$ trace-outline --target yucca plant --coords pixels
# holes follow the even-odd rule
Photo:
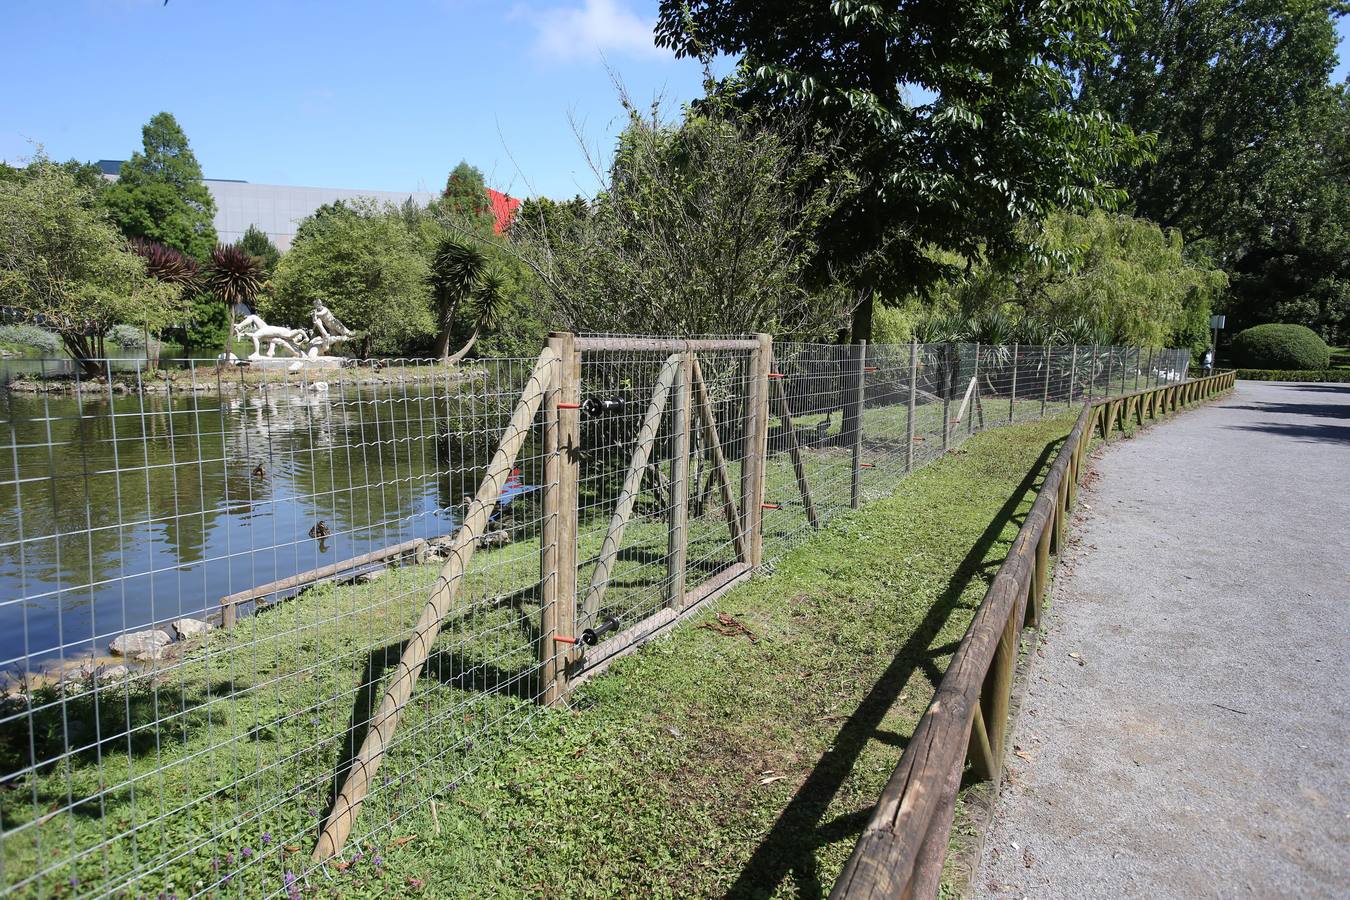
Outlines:
[[[447,361],[453,364],[461,361],[472,349],[484,329],[495,325],[500,314],[504,299],[505,279],[499,270],[490,267],[481,272],[471,294],[472,300],[476,310],[475,324],[469,337],[460,349],[448,357]]]
[[[447,237],[440,242],[432,260],[430,281],[436,305],[437,325],[436,356],[450,363],[458,363],[470,352],[485,329],[494,325],[500,313],[505,295],[505,278],[499,269],[493,266],[481,246]],[[461,311],[472,308],[474,315],[474,325],[469,337],[457,351],[450,353],[450,342],[455,323]]]
[[[925,345],[922,358],[925,368],[932,378],[938,393],[944,397],[950,397],[954,390],[954,381],[960,369],[960,350],[959,343],[967,339],[970,331],[970,323],[964,317],[954,313],[936,313],[928,316],[916,323],[913,332],[914,339]]]

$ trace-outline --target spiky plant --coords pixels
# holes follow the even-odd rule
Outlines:
[[[263,286],[262,266],[258,258],[251,256],[236,245],[218,245],[211,253],[211,262],[206,277],[206,284],[210,291],[229,307],[233,324],[233,309],[238,303],[252,306]]]
[[[430,281],[436,304],[437,318],[436,356],[453,362],[462,359],[497,312],[503,281],[499,273],[491,269],[483,249],[476,244],[463,242],[452,237],[445,237],[438,246],[432,260]],[[466,302],[477,302],[479,310],[474,331],[466,346],[451,356],[450,351],[451,332],[460,309]],[[485,309],[489,314],[486,319],[482,313]]]
[[[175,249],[160,243],[141,238],[135,238],[130,241],[130,248],[145,260],[147,274],[162,282],[177,285],[189,292],[198,286],[201,273],[199,265],[195,259]]]
[[[472,298],[477,312],[474,328],[464,345],[447,359],[451,363],[458,363],[470,352],[484,329],[493,326],[497,321],[505,300],[505,280],[500,270],[489,267],[482,271],[472,292]]]

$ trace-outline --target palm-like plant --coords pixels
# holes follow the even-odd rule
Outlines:
[[[484,329],[495,323],[504,300],[505,279],[500,271],[491,265],[483,249],[478,244],[466,243],[447,236],[441,240],[433,256],[430,280],[436,305],[437,327],[436,356],[451,363],[458,363],[470,352]],[[450,340],[458,315],[468,305],[475,310],[473,329],[465,344],[454,353],[450,353]]]
[[[187,292],[197,287],[201,273],[199,265],[195,259],[175,249],[160,243],[141,238],[135,238],[130,241],[130,248],[145,260],[147,274],[162,282],[179,286]]]
[[[206,286],[230,309],[230,320],[233,325],[235,307],[240,304],[252,307],[263,286],[262,264],[259,259],[248,254],[236,245],[218,245],[212,252],[210,265],[206,277]]]
[[[495,324],[500,314],[505,294],[505,280],[501,272],[494,268],[486,268],[480,275],[472,291],[472,300],[476,310],[475,324],[469,337],[460,349],[446,359],[450,364],[458,363],[470,352],[484,329]]]

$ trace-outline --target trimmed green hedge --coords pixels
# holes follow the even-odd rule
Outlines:
[[[1242,380],[1265,381],[1320,382],[1350,383],[1350,370],[1344,369],[1300,370],[1256,369],[1236,369],[1236,377]]]
[[[1237,365],[1257,369],[1284,370],[1327,370],[1330,366],[1330,348],[1312,329],[1299,325],[1271,323],[1246,329],[1235,337],[1232,347],[1232,359]]]

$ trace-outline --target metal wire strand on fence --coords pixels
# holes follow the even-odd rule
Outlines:
[[[4,391],[5,472],[0,481],[0,662],[6,682],[0,712],[0,890],[43,896],[161,892],[286,895],[285,872],[304,885],[332,853],[355,854],[383,840],[466,777],[579,683],[757,569],[765,568],[854,505],[892,493],[906,476],[985,428],[1055,414],[1087,399],[1185,379],[1186,351],[1086,347],[771,343],[767,337],[690,339],[558,336],[539,359],[491,359],[460,366],[406,359],[321,371],[201,362],[112,361],[113,377],[93,382],[46,362]],[[312,845],[318,824],[327,823],[314,860],[285,848]]]

